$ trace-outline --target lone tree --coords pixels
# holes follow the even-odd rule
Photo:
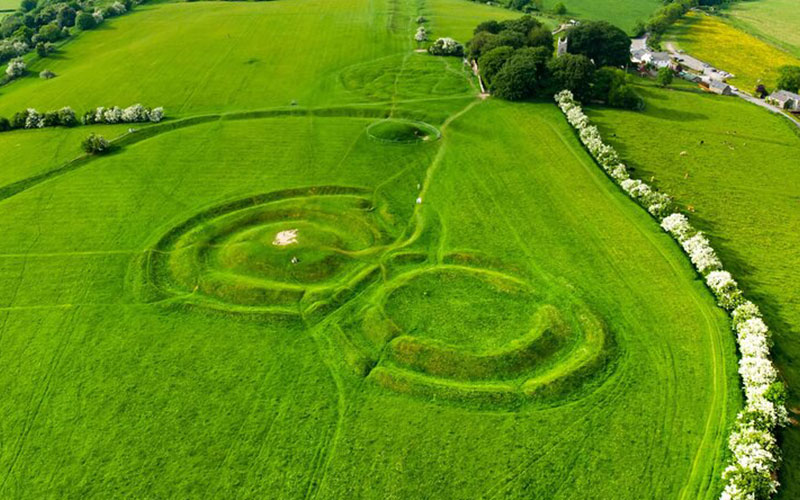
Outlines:
[[[597,67],[609,66],[614,67],[622,67],[629,63],[631,41],[627,34],[622,30],[605,21],[589,22],[577,26],[570,30],[568,50],[570,53],[584,55],[592,60]]]
[[[82,148],[86,153],[94,155],[104,154],[110,150],[110,143],[102,136],[91,133],[82,143]]]
[[[670,85],[673,81],[674,76],[673,72],[670,68],[666,67],[661,67],[663,68],[659,68],[656,80],[660,87],[666,87]]]

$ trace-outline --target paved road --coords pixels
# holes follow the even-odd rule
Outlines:
[[[800,128],[800,121],[793,117],[783,112],[777,107],[742,91],[735,89],[734,91],[734,95],[747,101],[762,107],[774,113],[781,115],[789,120],[794,123],[794,125]]]
[[[702,72],[705,77],[720,81],[724,81],[728,78],[734,77],[733,75],[715,68],[710,65],[683,52],[678,52],[672,43],[665,43],[667,49],[676,59],[681,58],[680,63],[696,71]],[[779,108],[738,89],[732,86],[734,95],[753,104],[755,104],[772,112],[780,115],[788,119],[796,126],[800,129],[800,121],[793,117],[785,113]]]
[[[701,73],[706,77],[713,80],[723,81],[734,76],[731,74],[713,67],[713,66],[676,49],[672,43],[668,42],[665,45],[670,54],[684,66]]]

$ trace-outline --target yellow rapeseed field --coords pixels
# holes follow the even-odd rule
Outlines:
[[[784,65],[800,65],[799,59],[751,35],[737,29],[715,17],[693,11],[676,23],[666,37],[669,41],[673,41],[677,47],[719,69],[724,70],[736,76],[728,81],[743,90],[752,92],[759,83],[763,83],[770,90],[774,89],[778,75],[778,68]]]

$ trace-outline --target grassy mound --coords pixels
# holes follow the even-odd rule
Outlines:
[[[412,143],[436,140],[440,135],[436,128],[428,124],[421,122],[415,122],[406,120],[391,119],[380,121],[368,127],[367,133],[370,138],[383,142],[392,143]]]

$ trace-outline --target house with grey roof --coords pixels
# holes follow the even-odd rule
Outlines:
[[[729,96],[734,94],[731,86],[721,81],[711,79],[707,85],[708,91],[721,95]]]
[[[785,110],[795,110],[800,109],[800,95],[784,90],[778,90],[769,95],[765,100]]]

